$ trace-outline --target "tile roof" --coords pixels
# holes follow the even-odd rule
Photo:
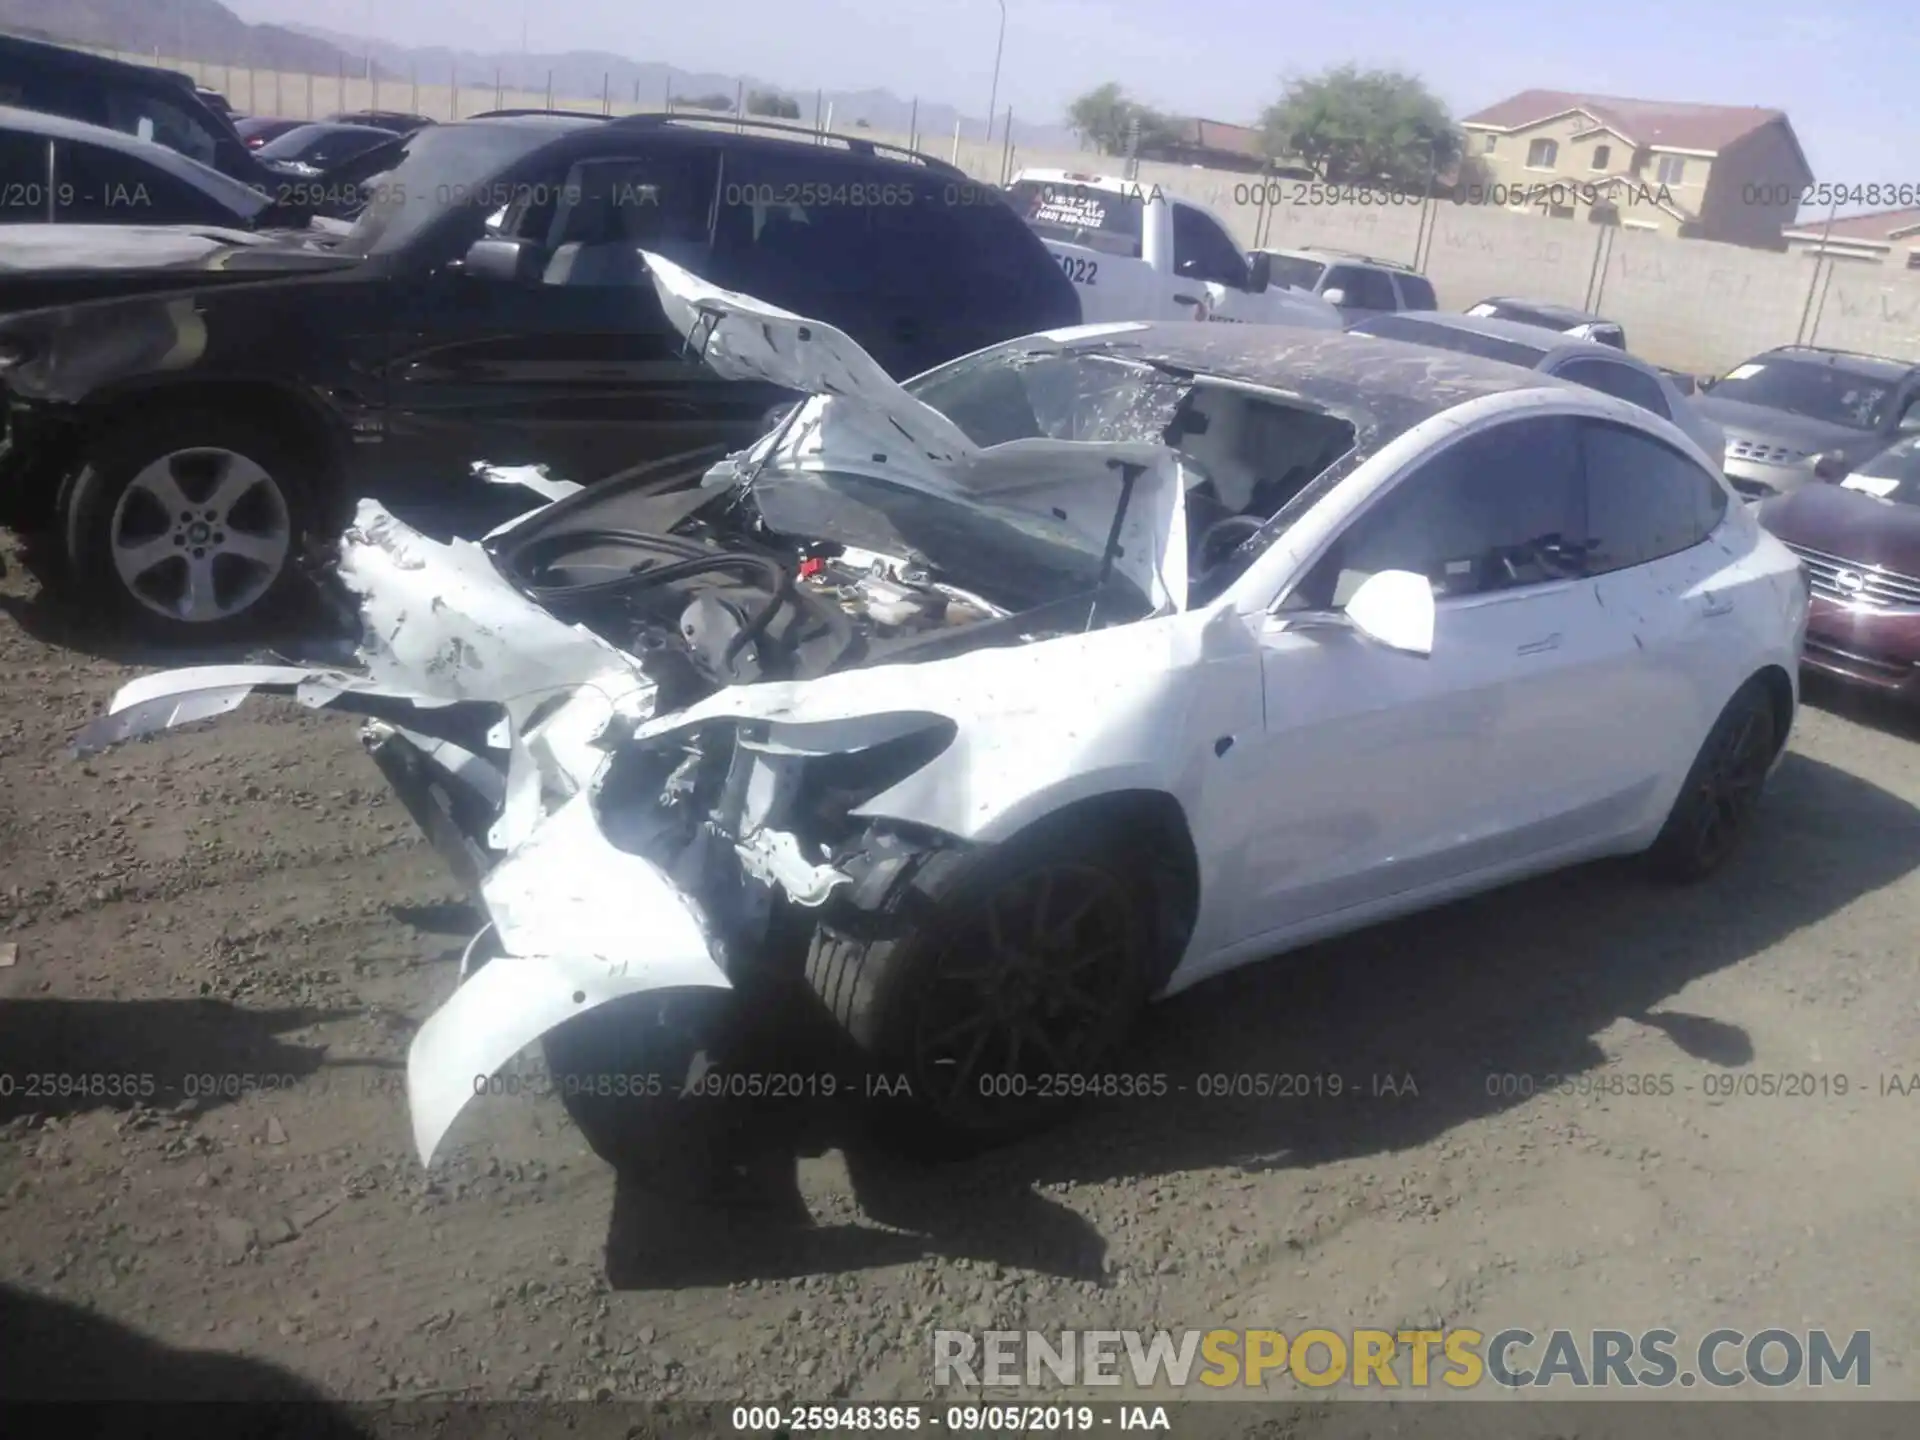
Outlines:
[[[1575,109],[1584,111],[1635,144],[1716,153],[1766,124],[1787,119],[1781,110],[1756,107],[1735,107],[1629,99],[1545,90],[1527,90],[1464,118],[1463,124],[1502,130],[1521,128]]]
[[[1920,208],[1902,208],[1834,218],[1830,234],[1832,239],[1890,245],[1894,240],[1920,238]],[[1825,213],[1818,213],[1782,230],[1783,237],[1818,241],[1828,233]]]

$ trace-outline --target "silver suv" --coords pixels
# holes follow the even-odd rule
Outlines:
[[[1383,314],[1438,309],[1432,285],[1412,267],[1351,252],[1321,248],[1256,250],[1271,257],[1271,283],[1319,295],[1337,308],[1348,325]]]

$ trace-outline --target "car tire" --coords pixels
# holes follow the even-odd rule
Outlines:
[[[1096,1077],[1110,1064],[1163,972],[1152,858],[1124,834],[1106,833],[1080,816],[1037,826],[1003,846],[935,851],[892,887],[875,911],[842,910],[814,931],[806,965],[807,980],[861,1060],[870,1101],[869,1123],[891,1147],[931,1158],[950,1158],[1023,1137],[1056,1122],[1076,1100],[1102,1092]],[[1031,1028],[1024,1053],[1012,1048],[1011,1022]],[[1065,922],[1074,903],[1087,907],[1070,930]],[[1051,1054],[1032,1043],[1037,1032],[1054,1042]],[[1057,1025],[1072,1010],[1079,1024]]]
[[[706,1119],[710,1109],[680,1098],[694,1060],[721,1021],[729,992],[715,991],[708,994],[645,994],[610,1003],[568,1021],[542,1037],[542,1048],[551,1088],[592,1151],[621,1174],[649,1173],[696,1182],[705,1166],[688,1162],[687,1148],[709,1138],[694,1122]]]
[[[253,634],[262,623],[282,613],[302,587],[301,556],[323,473],[292,437],[263,418],[196,406],[144,413],[117,426],[97,441],[64,495],[61,518],[69,579],[74,593],[103,616],[154,640],[170,643],[212,643]]]
[[[1688,773],[1665,824],[1647,854],[1648,867],[1657,878],[1676,883],[1694,883],[1714,873],[1729,859],[1749,825],[1777,751],[1778,737],[1772,701],[1763,682],[1756,676],[1736,692],[1715,722]]]

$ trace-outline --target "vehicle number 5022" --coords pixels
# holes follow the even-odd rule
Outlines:
[[[1064,256],[1055,256],[1056,260],[1066,277],[1074,283],[1091,286],[1096,285],[1099,266],[1098,262],[1076,257]]]

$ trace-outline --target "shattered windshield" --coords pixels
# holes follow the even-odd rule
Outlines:
[[[908,383],[908,392],[955,423],[977,445],[985,447],[1020,439],[1043,438],[1072,441],[1160,443],[1192,380],[1104,348],[1099,350],[991,350],[938,369]]]

